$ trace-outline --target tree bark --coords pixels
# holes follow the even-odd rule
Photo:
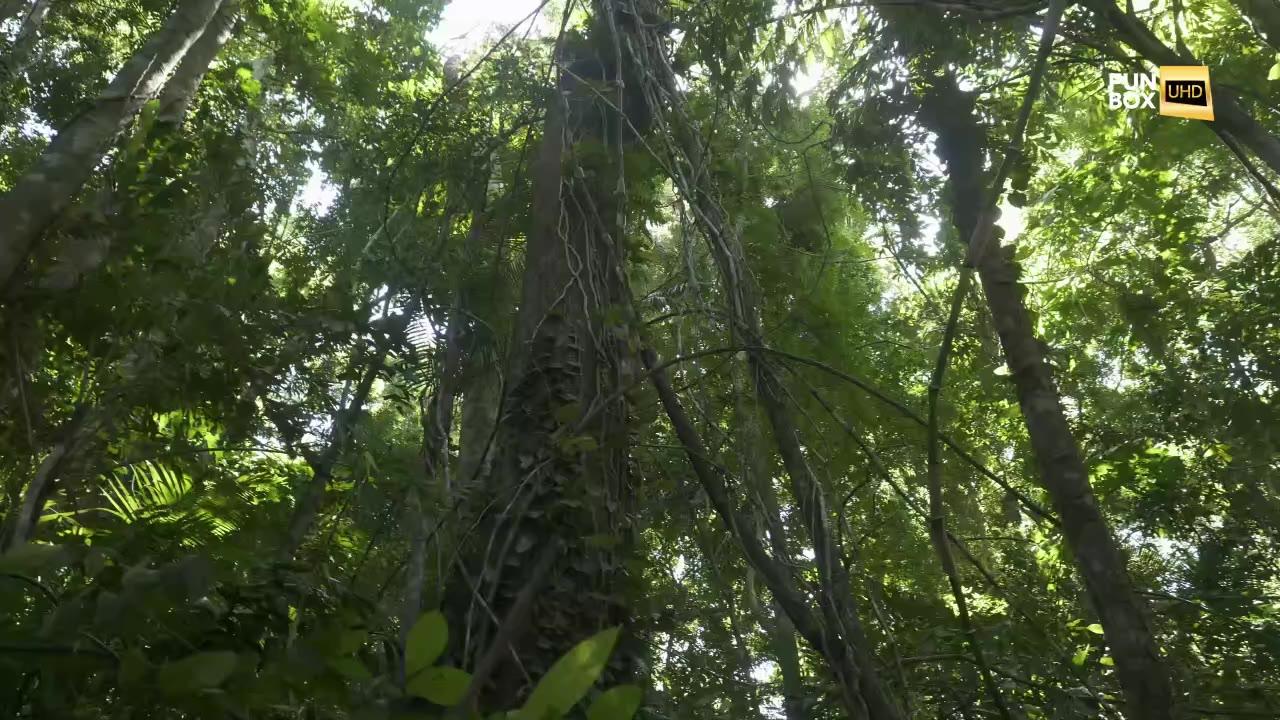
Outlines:
[[[90,177],[110,145],[147,102],[156,97],[167,79],[202,33],[220,6],[223,0],[184,0],[165,23],[125,64],[92,106],[59,132],[29,171],[19,179],[11,190],[0,197],[0,217],[7,218],[0,230],[0,295],[6,295],[17,279],[22,266],[46,229],[71,202]]]
[[[60,438],[41,462],[23,494],[21,503],[12,509],[12,514],[7,523],[8,529],[7,537],[0,538],[0,553],[24,544],[33,536],[42,511],[58,479],[82,449],[85,440],[92,431],[96,410],[82,407],[75,414],[60,430]]]
[[[488,473],[493,455],[493,437],[501,403],[502,381],[496,367],[473,356],[470,363],[469,372],[474,373],[468,380],[464,389],[460,433],[459,470],[457,478],[464,493],[469,485]]]
[[[536,678],[574,645],[605,626],[625,625],[634,582],[622,570],[632,545],[627,518],[633,497],[628,474],[627,406],[620,389],[632,375],[625,322],[607,319],[606,309],[631,307],[624,269],[625,196],[614,192],[621,171],[617,111],[600,101],[593,89],[566,71],[552,97],[538,154],[532,165],[533,199],[520,301],[506,364],[507,387],[489,482],[470,489],[472,511],[483,516],[447,589],[446,613],[468,645],[453,649],[460,663],[474,664],[492,643],[495,617],[505,617],[530,581],[536,552],[553,543],[563,548],[550,581],[536,599],[528,625],[512,642],[523,668],[504,655],[479,703],[485,710],[514,707],[525,691],[525,672]],[[620,69],[605,58],[588,56],[614,40],[607,0],[598,0],[589,39],[566,40],[562,65],[590,62],[604,66],[605,84],[616,80]],[[606,674],[615,681],[630,674],[640,651],[626,632]],[[581,153],[588,146],[604,152]]]
[[[708,453],[653,352],[646,349],[643,359],[664,409],[698,479],[721,520],[743,548],[747,561],[760,575],[776,601],[794,625],[797,633],[827,660],[832,673],[842,689],[841,695],[847,712],[853,720],[878,719],[884,717],[898,717],[873,714],[860,698],[859,668],[837,626],[827,622],[817,614],[796,588],[796,580],[789,570],[776,558],[769,556],[760,539],[761,535],[750,516],[735,507],[729,488],[708,460]]]
[[[185,120],[187,113],[213,61],[234,33],[238,12],[238,0],[223,0],[223,4],[185,55],[159,96],[160,105],[156,120],[158,124],[163,124],[176,129],[180,128]]]
[[[772,485],[772,473],[767,470],[767,444],[754,409],[744,402],[738,373],[734,372],[735,415],[736,437],[744,480],[756,497],[759,513],[764,516],[763,528],[776,557],[788,560],[792,557],[787,539],[776,494]],[[775,598],[766,610],[753,600],[753,609],[766,634],[770,651],[782,677],[783,710],[786,720],[807,720],[806,697],[796,639],[796,628]]]
[[[788,720],[807,720],[806,696],[796,639],[796,628],[781,606],[775,601],[772,605],[772,622],[770,627],[766,628],[769,638],[769,642],[782,677],[782,690],[784,717]]]
[[[1128,704],[1128,715],[1135,720],[1166,720],[1174,716],[1174,697],[1170,673],[1161,658],[1142,603],[1132,587],[1121,552],[1094,497],[1082,455],[1062,407],[1040,340],[1036,337],[1012,248],[994,243],[977,258],[977,269],[1013,381],[1040,473],[1040,482],[1049,494],[1061,520],[1062,528],[1101,621]],[[985,199],[981,169],[986,135],[973,113],[973,100],[960,91],[951,73],[933,80],[931,93],[922,106],[920,120],[938,136],[938,153],[948,166],[953,220],[962,237],[975,237]]]

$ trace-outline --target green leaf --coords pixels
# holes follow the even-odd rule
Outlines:
[[[443,614],[438,611],[433,611],[422,615],[413,626],[406,639],[406,674],[411,676],[433,664],[444,651],[448,640],[448,626]]]
[[[261,82],[255,78],[252,69],[245,67],[239,67],[236,72],[237,79],[242,90],[251,97],[256,97],[261,94],[262,90]]]
[[[424,698],[436,704],[444,706],[455,706],[463,700],[471,680],[470,674],[457,668],[441,666],[427,668],[414,676],[406,685],[406,691],[413,695]]]
[[[157,676],[157,682],[164,691],[170,694],[182,694],[218,686],[230,676],[237,664],[237,655],[233,652],[223,651],[197,653],[161,667]]]
[[[1099,661],[1101,665],[1110,667],[1115,665],[1113,658],[1109,656],[1103,656]]]
[[[1280,61],[1277,61],[1270,69],[1267,77],[1268,81],[1280,79]]]
[[[1100,635],[1104,634],[1104,630],[1102,626],[1097,623],[1087,625],[1086,629],[1090,632],[1094,634]]]
[[[615,627],[603,631],[583,641],[558,660],[537,685],[518,715],[518,720],[545,720],[549,717],[561,717],[583,698],[602,672],[618,639],[619,628]]]
[[[643,691],[640,687],[633,685],[620,685],[607,690],[592,703],[587,714],[587,720],[630,720],[638,710],[643,700]]]
[[[357,681],[363,681],[371,679],[372,675],[362,662],[357,657],[341,657],[328,660],[328,664],[331,669],[349,679]]]
[[[1082,666],[1089,655],[1090,646],[1086,646],[1080,647],[1073,657],[1072,659],[1072,663],[1077,666]]]

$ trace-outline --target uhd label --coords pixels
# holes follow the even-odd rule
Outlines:
[[[1162,66],[1159,73],[1161,86],[1159,112],[1162,115],[1210,121],[1214,120],[1211,89],[1208,74],[1208,68],[1204,66]]]

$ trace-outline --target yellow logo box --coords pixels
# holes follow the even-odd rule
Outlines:
[[[1161,66],[1159,71],[1160,83],[1160,92],[1159,115],[1209,121],[1214,121],[1212,95],[1209,78],[1208,68],[1204,66]]]

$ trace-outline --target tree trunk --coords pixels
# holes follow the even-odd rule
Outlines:
[[[1094,498],[1083,458],[1063,410],[1041,342],[1036,336],[1011,247],[993,243],[977,260],[977,270],[1002,345],[1039,469],[1041,484],[1049,494],[1060,517],[1063,530],[1102,623],[1129,707],[1128,716],[1137,720],[1164,720],[1173,717],[1173,690],[1169,672],[1161,658],[1142,603],[1132,587],[1121,552]],[[953,220],[962,238],[973,237],[985,199],[982,160],[986,136],[973,111],[973,100],[960,91],[952,74],[933,80],[931,92],[922,105],[920,121],[938,136],[938,153],[948,166]]]
[[[494,365],[472,355],[469,365],[469,372],[474,374],[468,380],[464,391],[460,432],[459,468],[457,479],[461,491],[466,492],[471,483],[488,474],[493,456],[493,437],[501,402],[502,380]]]
[[[757,395],[778,447],[799,514],[812,543],[820,581],[819,604],[825,623],[837,629],[842,642],[848,644],[844,664],[832,664],[833,673],[852,672],[854,678],[843,678],[840,685],[846,692],[844,702],[851,715],[878,718],[901,718],[901,713],[884,690],[851,595],[851,585],[838,540],[829,531],[825,495],[809,468],[779,375],[763,351],[759,306],[740,239],[724,216],[712,180],[702,160],[702,146],[696,130],[687,119],[671,67],[661,52],[662,44],[652,37],[645,45],[642,63],[658,81],[652,95],[672,98],[675,104],[666,115],[681,158],[673,158],[672,167],[694,169],[696,176],[679,175],[672,179],[694,210],[694,214],[720,272],[730,320],[730,330],[736,340],[748,347],[748,364],[754,380]]]
[[[817,614],[798,589],[795,577],[780,560],[769,555],[762,544],[760,532],[750,516],[736,509],[727,485],[708,461],[707,451],[652,351],[646,350],[643,355],[645,365],[674,430],[705,493],[726,527],[737,539],[749,563],[758,573],[801,637],[823,657],[840,689],[841,699],[849,717],[855,720],[876,720],[900,716],[877,714],[861,698],[859,664],[851,652],[847,641],[841,636],[839,623],[831,623],[827,613]]]
[[[785,720],[807,720],[806,693],[804,685],[796,639],[796,628],[776,600],[772,605],[772,624],[767,629],[770,645],[782,677],[782,692]]]
[[[606,308],[630,307],[623,249],[625,198],[615,195],[621,149],[617,115],[567,71],[549,108],[540,149],[532,167],[534,197],[520,302],[507,361],[507,411],[500,420],[493,470],[486,486],[471,489],[474,511],[484,515],[447,590],[446,610],[468,644],[453,649],[459,660],[468,664],[492,655],[493,642],[507,643],[524,666],[511,662],[512,652],[502,652],[490,685],[479,699],[483,709],[510,709],[526,690],[525,672],[536,679],[574,645],[604,627],[626,624],[633,582],[621,571],[631,546],[627,519],[632,496],[627,470],[627,405],[619,392],[634,370],[626,364],[627,331],[623,322],[606,320]],[[563,547],[550,580],[534,600],[523,628],[508,628],[496,638],[494,618],[506,618],[523,592],[537,583],[535,556],[546,547]],[[591,40],[566,39],[565,65],[586,61],[605,65],[605,83],[616,80],[617,65],[584,56],[584,47],[608,47],[614,32],[606,23],[608,1],[597,2]],[[629,675],[636,650],[626,633],[607,675],[616,679]],[[603,152],[580,153],[584,147],[603,148]]]
[[[734,394],[736,398],[734,424],[740,430],[735,435],[738,454],[741,458],[742,474],[746,485],[755,495],[760,514],[765,517],[761,526],[768,536],[768,541],[776,557],[789,561],[792,557],[781,516],[781,512],[768,468],[767,443],[756,413],[743,399],[739,373],[734,372]],[[782,679],[782,697],[785,720],[807,720],[806,695],[796,639],[796,629],[779,602],[774,597],[767,611],[752,597],[753,609],[766,635],[771,655],[778,666]]]
[[[224,0],[222,5],[184,57],[165,86],[159,97],[160,106],[156,119],[157,123],[177,129],[183,124],[189,109],[213,61],[234,33],[238,11],[238,0]]]
[[[11,190],[0,197],[0,216],[6,219],[0,230],[0,296],[7,294],[17,278],[23,264],[45,230],[72,201],[106,153],[111,142],[123,131],[144,105],[160,92],[166,80],[204,30],[223,0],[184,0],[165,23],[125,64],[92,106],[59,132],[30,170],[18,180]]]

